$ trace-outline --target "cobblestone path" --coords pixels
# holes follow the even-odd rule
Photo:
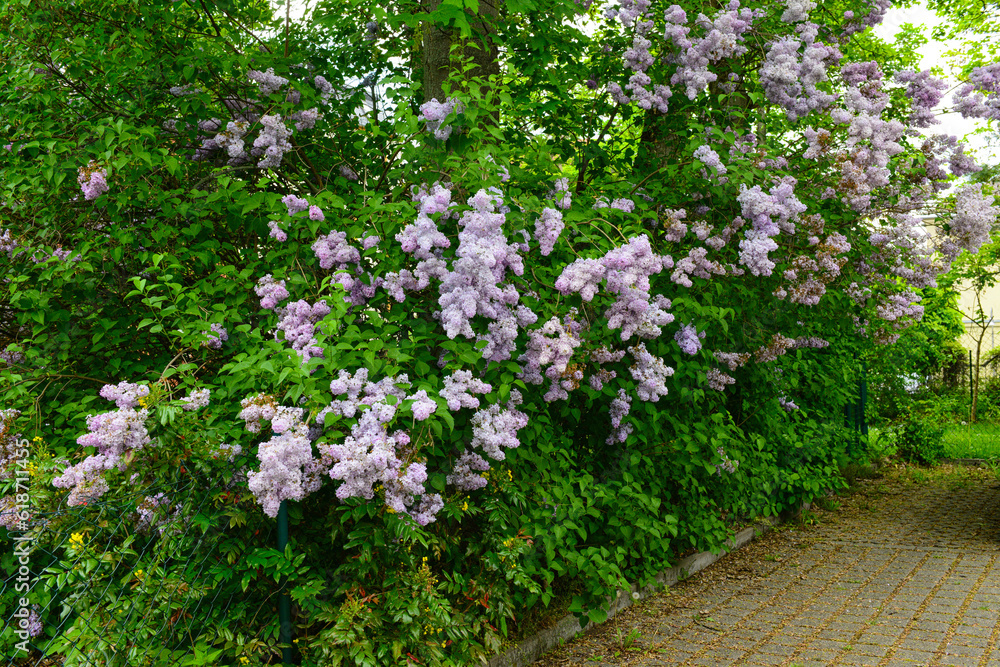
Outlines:
[[[1000,665],[1000,484],[988,470],[944,467],[931,472],[907,469],[861,483],[860,491],[840,501],[840,508],[806,514],[803,525],[773,531],[667,592],[632,607],[601,628],[570,643],[535,663],[540,667],[572,665],[650,667],[665,665],[774,665],[795,666]]]

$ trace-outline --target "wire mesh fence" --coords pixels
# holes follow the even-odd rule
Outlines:
[[[0,638],[0,652],[7,666],[125,667],[229,664],[217,659],[222,653],[233,656],[240,646],[276,636],[279,584],[263,584],[271,561],[262,555],[276,540],[271,526],[247,526],[236,487],[213,485],[192,476],[173,486],[145,488],[125,497],[70,506],[63,503],[56,511],[22,514],[23,507],[0,507],[0,523],[8,528],[0,560],[4,575],[0,597],[0,611],[6,623]],[[261,629],[257,637],[243,636],[249,619]],[[230,618],[244,619],[240,630],[231,629]]]

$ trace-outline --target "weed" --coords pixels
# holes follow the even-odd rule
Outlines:
[[[641,637],[641,633],[638,628],[632,628],[627,634],[623,632],[622,628],[619,626],[616,631],[616,639],[620,651],[626,651],[634,647],[637,640]],[[617,658],[618,654],[616,651],[615,655]]]

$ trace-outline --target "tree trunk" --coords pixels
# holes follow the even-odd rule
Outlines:
[[[445,98],[444,83],[458,71],[458,62],[452,62],[451,47],[461,38],[457,30],[442,27],[429,22],[425,26],[423,41],[423,71],[424,101],[435,99],[443,102]],[[463,82],[474,77],[486,78],[500,73],[498,46],[493,36],[498,15],[496,0],[480,0],[478,14],[468,16],[473,35],[463,45],[462,54],[476,65],[462,75]],[[440,6],[442,0],[422,0],[426,12],[432,12]]]

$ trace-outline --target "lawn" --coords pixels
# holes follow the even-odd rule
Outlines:
[[[971,425],[953,425],[946,428],[942,441],[948,458],[1000,458],[1000,424],[978,423]]]

